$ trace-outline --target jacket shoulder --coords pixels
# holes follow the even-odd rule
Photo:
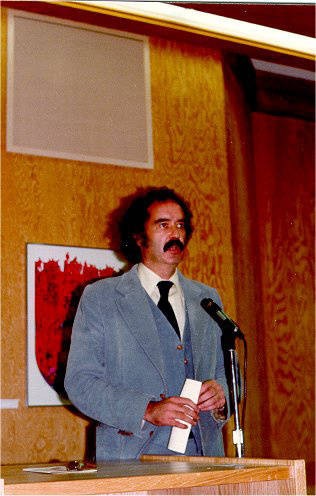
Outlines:
[[[100,298],[109,297],[117,293],[123,294],[127,293],[135,288],[139,282],[135,266],[132,269],[120,275],[99,280],[87,285],[83,293],[84,297],[102,297]]]
[[[81,298],[82,304],[93,305],[99,303],[102,307],[111,305],[109,304],[114,301],[114,297],[116,293],[116,289],[122,279],[123,275],[118,276],[110,277],[104,279],[100,279],[94,282],[87,284],[82,294]]]
[[[115,288],[115,287],[118,283],[118,279],[122,277],[123,276],[115,276],[113,277],[109,277],[92,282],[87,284],[84,291],[85,293],[94,294],[102,293],[105,290],[111,290],[111,288]]]
[[[221,306],[222,305],[220,297],[216,288],[214,288],[208,285],[198,281],[190,279],[184,276],[180,273],[179,275],[181,284],[186,286],[189,289],[194,292],[199,293],[201,298],[212,298],[215,302]]]

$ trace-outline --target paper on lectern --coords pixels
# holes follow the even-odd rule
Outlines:
[[[168,446],[168,449],[184,454],[186,450],[188,440],[192,425],[182,420],[178,420],[188,426],[188,429],[182,429],[177,427],[173,427],[171,433]],[[197,404],[202,384],[202,382],[191,379],[186,379],[182,390],[180,396],[191,399],[195,403]]]

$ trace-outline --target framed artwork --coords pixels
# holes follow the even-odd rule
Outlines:
[[[97,280],[118,275],[122,270],[124,264],[112,250],[41,244],[27,244],[27,404],[31,406],[68,404],[63,384],[70,343],[73,322],[80,297],[86,285]]]

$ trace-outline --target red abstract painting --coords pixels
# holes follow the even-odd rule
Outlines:
[[[70,343],[72,327],[78,304],[82,293],[86,285],[97,280],[117,275],[120,270],[107,265],[103,268],[98,268],[94,263],[81,262],[67,252],[62,260],[55,258],[47,259],[39,257],[34,262],[35,278],[34,282],[35,302],[35,355],[38,368],[47,383],[61,396],[65,395],[63,384]]]

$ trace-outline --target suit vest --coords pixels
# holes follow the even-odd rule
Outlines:
[[[163,369],[161,372],[167,384],[167,392],[166,396],[179,396],[183,387],[186,378],[194,379],[194,369],[192,352],[190,326],[188,316],[186,310],[184,331],[182,341],[180,341],[174,329],[165,316],[149,296],[147,296],[154,317],[158,332],[163,356]],[[172,427],[161,426],[156,429],[152,442],[167,447]],[[192,430],[196,443],[201,447],[201,439],[198,424]]]

